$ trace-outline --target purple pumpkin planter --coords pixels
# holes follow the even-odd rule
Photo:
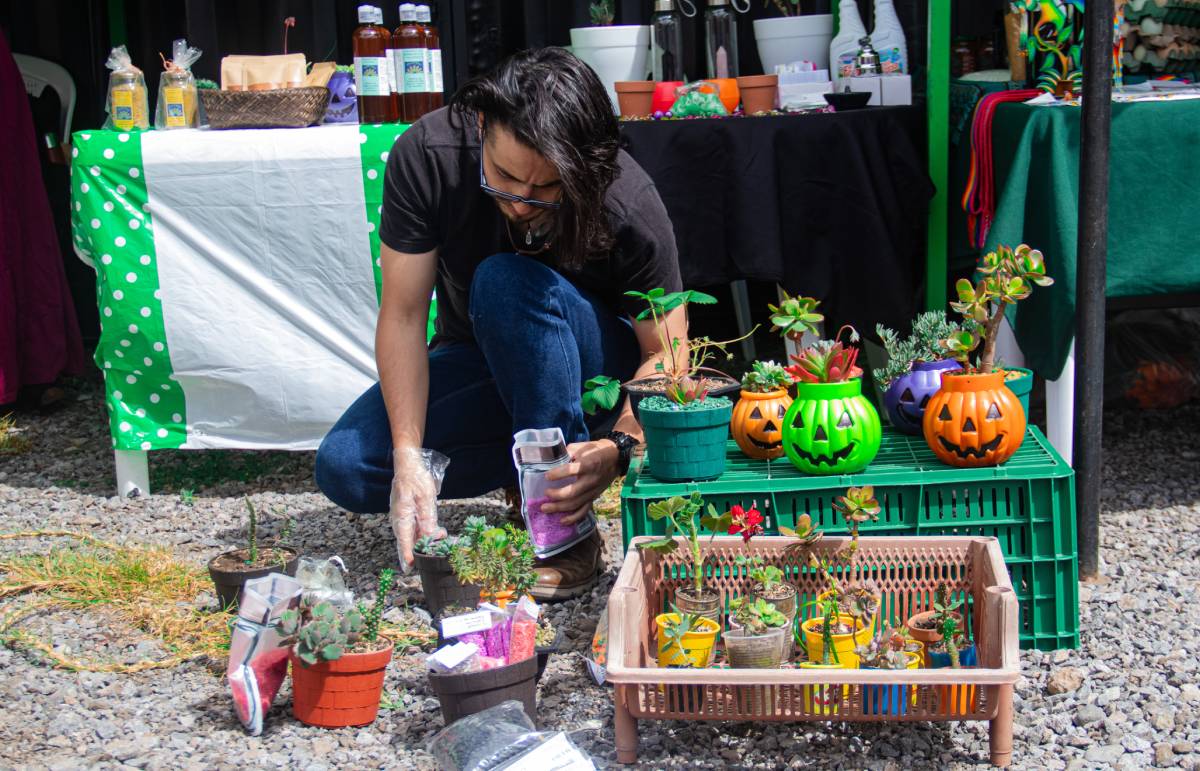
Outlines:
[[[909,372],[893,381],[884,395],[884,404],[892,425],[903,432],[912,435],[923,435],[922,423],[925,406],[932,395],[940,389],[942,376],[944,372],[962,369],[956,360],[948,359],[939,361],[914,363]]]

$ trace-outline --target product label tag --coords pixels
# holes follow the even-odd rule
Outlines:
[[[403,69],[403,93],[423,93],[426,89],[425,58],[427,49],[421,48],[407,48],[401,49]]]
[[[463,663],[478,652],[478,647],[471,643],[455,643],[439,649],[434,653],[430,655],[430,660],[442,666],[447,670],[451,670]]]
[[[390,96],[391,92],[388,77],[388,66],[386,57],[354,57],[354,69],[358,96]]]
[[[396,64],[398,49],[388,49],[386,58],[389,82],[389,89],[390,93],[399,93],[402,87],[399,80],[398,75],[399,70]]]
[[[133,92],[126,90],[114,90],[111,97],[112,101],[112,109],[111,113],[114,126],[118,129],[124,131],[132,130],[134,124],[133,107]]]
[[[187,127],[187,122],[185,112],[183,89],[176,87],[168,87],[163,89],[165,109],[165,124],[167,128]]]
[[[506,768],[510,771],[594,771],[595,767],[591,760],[586,757],[568,739],[566,734],[559,732],[546,741],[513,760]]]
[[[430,49],[430,68],[432,84],[429,90],[438,93],[442,93],[444,89],[443,80],[441,49]]]
[[[454,616],[443,619],[441,623],[443,637],[457,637],[468,633],[484,631],[492,627],[492,614],[487,611],[477,611],[471,613]]]

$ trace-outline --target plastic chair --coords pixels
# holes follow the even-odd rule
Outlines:
[[[71,125],[76,102],[76,90],[72,77],[65,68],[51,61],[14,52],[13,56],[20,71],[28,94],[34,98],[40,97],[47,86],[53,89],[58,97],[60,106],[59,125],[60,133],[56,136],[52,135],[49,149],[52,161],[59,163],[66,163],[65,146],[69,144]]]

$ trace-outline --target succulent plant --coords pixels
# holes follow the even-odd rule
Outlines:
[[[856,343],[859,339],[858,333],[851,326],[843,326],[833,340],[820,340],[805,348],[799,355],[790,357],[794,363],[786,368],[789,373],[795,380],[811,383],[831,383],[844,382],[862,376],[862,369],[856,365],[859,349],[852,346],[846,346],[840,339],[843,332],[849,330],[849,343]]]
[[[457,546],[458,542],[458,538],[454,536],[449,536],[445,538],[437,539],[431,536],[424,536],[416,541],[414,548],[416,552],[430,556],[444,557],[448,558]]]
[[[734,619],[748,634],[761,635],[772,629],[785,627],[788,622],[788,617],[777,609],[775,605],[761,598],[739,597],[730,602],[730,609],[734,611]]]
[[[1047,275],[1042,253],[1023,243],[1014,249],[1003,245],[981,257],[977,266],[979,280],[976,284],[964,278],[956,283],[957,301],[950,303],[951,307],[970,321],[982,326],[982,332],[971,329],[960,330],[948,337],[944,343],[955,358],[967,368],[970,355],[982,340],[983,348],[978,369],[982,373],[989,373],[993,370],[999,326],[1007,307],[1030,296],[1033,285],[1050,286],[1055,282]]]
[[[615,17],[613,6],[613,0],[598,0],[589,4],[589,15],[593,26],[609,26],[613,24]]]
[[[457,547],[449,556],[452,570],[462,583],[479,585],[484,594],[494,598],[511,589],[518,598],[526,594],[536,582],[534,567],[534,552],[527,531],[518,529],[509,523],[501,527],[489,527],[482,517],[475,516],[467,518]]]
[[[882,388],[886,389],[893,381],[909,372],[913,363],[935,361],[948,357],[951,352],[947,346],[947,340],[963,331],[962,327],[948,320],[944,311],[930,311],[918,315],[913,322],[911,336],[902,339],[895,331],[880,324],[876,329],[888,357],[886,365],[873,371],[873,375]]]
[[[773,565],[766,565],[761,556],[748,557],[744,555],[739,555],[736,560],[737,566],[749,568],[748,573],[749,578],[757,583],[763,592],[769,592],[771,588],[783,582],[784,574],[781,569]]]
[[[785,338],[799,341],[805,333],[819,335],[819,325],[825,318],[817,310],[820,303],[816,298],[806,297],[790,297],[785,292],[778,306],[768,304],[768,308],[771,312],[772,331],[779,331]]]
[[[792,384],[793,380],[784,367],[773,361],[754,361],[751,369],[743,377],[741,385],[743,390],[756,393],[769,393],[782,388],[786,389]]]
[[[334,606],[326,602],[320,602],[307,611],[290,610],[282,614],[276,626],[284,644],[294,644],[296,655],[304,666],[312,666],[324,661],[333,661],[338,659],[362,637],[365,625],[364,616],[356,609],[351,609],[341,616]]]
[[[390,569],[383,569],[379,577],[375,599],[371,606],[365,608],[361,602],[357,608],[363,619],[364,623],[363,632],[363,639],[373,643],[377,638],[382,615],[386,606],[386,598],[394,579],[394,572]]]
[[[837,497],[833,503],[834,508],[838,511],[851,529],[851,542],[847,547],[839,551],[838,558],[842,563],[847,564],[853,560],[859,546],[859,525],[864,522],[877,520],[881,508],[874,496],[873,486],[849,487],[845,495]]]
[[[797,539],[796,542],[788,545],[788,550],[800,550],[806,558],[806,562],[813,568],[819,567],[819,562],[813,553],[813,548],[823,536],[823,532],[814,528],[811,516],[806,513],[801,515],[797,518],[795,530],[782,525],[778,527],[780,534]]]
[[[910,638],[907,628],[893,625],[885,627],[880,634],[866,643],[857,647],[856,652],[860,659],[860,666],[882,669],[906,669],[908,665],[908,653],[920,653],[921,645]]]

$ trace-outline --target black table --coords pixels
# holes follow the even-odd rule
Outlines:
[[[777,282],[790,293],[819,297],[828,317],[853,324],[861,331],[872,331],[878,322],[906,329],[916,309],[926,210],[934,190],[918,147],[923,146],[922,109],[913,107],[880,107],[840,113],[716,119],[622,122],[623,145],[654,180],[674,224],[685,287],[708,286],[744,279]]]

